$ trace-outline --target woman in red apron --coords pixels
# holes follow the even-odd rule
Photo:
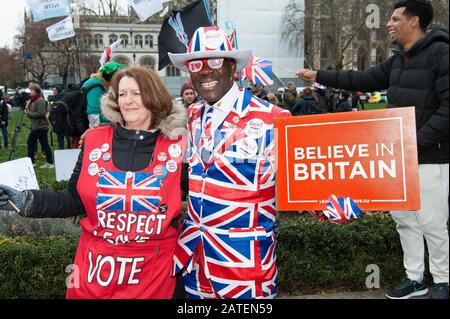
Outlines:
[[[181,183],[181,176],[182,162],[185,146],[185,110],[182,105],[174,105],[168,92],[154,71],[143,68],[128,68],[117,72],[112,81],[110,94],[102,99],[102,112],[112,124],[88,131],[77,163],[67,189],[61,192],[29,190],[18,192],[5,186],[0,186],[0,206],[2,202],[1,197],[8,198],[0,208],[2,210],[19,210],[22,216],[35,218],[54,217],[68,217],[83,214],[88,215],[80,222],[82,231],[67,291],[67,298],[173,298],[177,280],[170,276],[169,271],[180,228],[178,221],[181,211]]]

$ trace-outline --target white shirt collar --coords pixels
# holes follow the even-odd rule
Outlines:
[[[211,106],[215,109],[228,114],[230,112],[239,96],[240,92],[240,90],[236,83],[233,83],[233,85],[229,91],[217,102],[213,105]]]

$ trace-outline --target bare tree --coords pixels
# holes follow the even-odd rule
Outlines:
[[[23,75],[21,58],[20,51],[17,49],[0,48],[0,83],[3,85],[14,88],[21,84]]]

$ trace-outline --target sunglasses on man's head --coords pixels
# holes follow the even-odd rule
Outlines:
[[[228,61],[232,61],[231,59],[225,58],[207,58],[203,59],[193,60],[186,62],[186,66],[189,72],[193,73],[197,73],[201,71],[206,65],[211,69],[216,70],[218,70],[222,68],[225,60]]]

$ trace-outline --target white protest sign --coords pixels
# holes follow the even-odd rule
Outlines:
[[[57,23],[50,26],[46,28],[48,35],[50,41],[56,41],[75,36],[75,33],[73,25],[71,16],[68,16],[68,17]]]
[[[27,0],[27,3],[30,8],[32,12],[33,17],[33,21],[36,22],[55,17],[62,16],[66,16],[70,15],[70,5],[68,0]]]
[[[24,158],[3,163],[0,163],[0,183],[11,187],[21,191],[28,189],[39,189],[38,183],[36,177],[34,169],[32,165],[31,159],[27,157],[28,158]]]
[[[57,150],[54,152],[55,156],[55,160],[56,180],[59,181],[65,180],[65,181],[69,180],[72,174],[74,168],[78,159],[80,153],[80,149],[71,149],[69,150]]]
[[[163,5],[162,3],[167,1],[155,0],[130,0],[130,5],[131,5],[141,21],[143,22],[144,21],[154,14],[162,10],[163,9]]]

